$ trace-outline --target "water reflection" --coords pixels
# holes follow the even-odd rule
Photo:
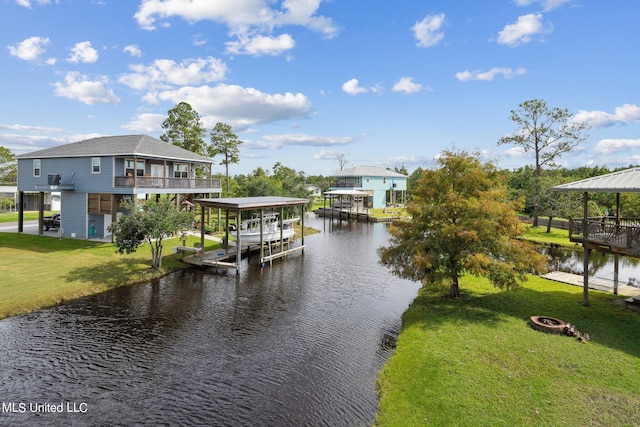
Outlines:
[[[541,250],[549,256],[551,270],[566,272],[582,275],[584,271],[584,252],[580,249],[570,249],[562,247],[545,247]],[[589,258],[589,277],[596,278],[613,282],[615,270],[615,256],[611,254],[598,251],[591,251]],[[637,279],[640,275],[639,262],[638,258],[618,256],[618,282],[638,286],[640,283]]]
[[[0,321],[0,345],[4,349],[0,364],[0,394],[5,402],[87,403],[87,413],[13,413],[4,411],[0,415],[0,424],[23,425],[43,424],[114,425],[148,424],[159,425],[319,425],[336,426],[371,425],[377,407],[376,374],[394,347],[401,315],[417,292],[418,285],[392,277],[377,262],[376,248],[387,240],[385,224],[332,223],[307,219],[324,233],[305,237],[305,256],[298,255],[263,269],[246,262],[239,277],[233,272],[189,269],[153,282],[115,290],[28,315]]]

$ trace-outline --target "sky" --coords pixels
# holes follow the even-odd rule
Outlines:
[[[497,145],[497,140],[518,131],[509,114],[526,100],[543,99],[549,107],[567,108],[573,121],[589,124],[586,141],[561,158],[562,167],[605,166],[612,168],[640,163],[640,3],[636,0],[595,1],[587,0],[173,0],[0,0],[0,144],[16,155],[98,136],[140,134],[159,137],[168,111],[180,102],[188,102],[200,116],[208,134],[218,121],[229,124],[240,140],[240,162],[230,166],[230,175],[249,174],[258,167],[271,171],[276,162],[309,175],[328,175],[339,169],[341,156],[350,166],[371,165],[382,167],[429,168],[444,149],[479,152],[482,158],[508,170],[533,164],[533,155],[510,145]],[[225,172],[217,157],[214,172]]]

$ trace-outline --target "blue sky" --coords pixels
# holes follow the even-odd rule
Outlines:
[[[210,131],[218,120],[230,124],[242,142],[239,164],[230,167],[230,174],[249,173],[259,166],[270,170],[276,162],[311,175],[326,175],[338,169],[337,156],[342,154],[351,165],[430,167],[440,151],[451,148],[482,152],[483,158],[510,169],[533,163],[531,156],[510,146],[497,146],[498,139],[516,131],[509,112],[528,99],[545,99],[550,107],[568,108],[576,120],[590,124],[587,141],[561,160],[564,167],[640,165],[640,25],[640,3],[635,0],[598,1],[576,0],[233,0],[84,0],[0,0],[1,87],[0,144],[17,155],[95,136],[145,133],[158,138],[168,110],[183,100],[192,105]]]

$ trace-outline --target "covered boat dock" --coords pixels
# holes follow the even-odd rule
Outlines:
[[[202,250],[191,256],[185,258],[184,261],[194,265],[233,268],[239,274],[243,248],[242,235],[240,231],[240,225],[243,221],[242,214],[248,211],[258,211],[260,220],[260,263],[263,267],[266,262],[270,262],[274,259],[280,258],[298,251],[304,253],[304,212],[309,200],[304,198],[297,198],[273,196],[262,196],[258,197],[222,198],[196,199],[194,202],[201,207],[201,218],[205,218],[205,210],[209,208],[220,209],[225,212],[225,224],[227,224],[224,241],[229,243],[229,212],[235,213],[237,232],[235,249],[231,249],[227,243],[222,249],[214,251],[216,253],[208,253]],[[285,240],[282,232],[283,228],[284,210],[291,207],[300,207],[302,211],[300,216],[302,228],[301,237],[301,245],[292,248],[288,245],[285,251]],[[263,220],[265,210],[279,210],[279,216],[281,235],[276,246],[280,249],[275,253],[271,253],[274,241],[264,242]],[[205,229],[201,226],[201,238],[200,247],[205,248]],[[269,250],[269,254],[265,254],[265,243]],[[233,258],[235,262],[229,262]]]
[[[583,273],[583,305],[588,306],[589,272],[589,255],[592,250],[597,250],[613,254],[615,258],[614,285],[614,294],[617,294],[618,282],[618,255],[640,258],[640,218],[623,218],[620,214],[620,193],[640,193],[640,168],[636,167],[624,170],[552,187],[551,191],[574,192],[579,192],[583,194],[583,218],[577,219],[570,219],[569,228],[569,237],[571,242],[582,243],[584,250]],[[589,193],[616,193],[616,204],[614,214],[600,217],[589,217],[588,212]]]

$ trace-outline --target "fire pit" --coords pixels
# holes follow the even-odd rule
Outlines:
[[[563,321],[559,319],[553,317],[547,316],[531,316],[530,320],[531,322],[531,326],[535,329],[545,332],[561,334],[564,334],[567,324]]]
[[[550,333],[561,334],[578,338],[582,343],[590,339],[589,335],[580,333],[576,328],[576,326],[553,317],[547,316],[531,316],[530,319],[532,327],[537,330]]]

